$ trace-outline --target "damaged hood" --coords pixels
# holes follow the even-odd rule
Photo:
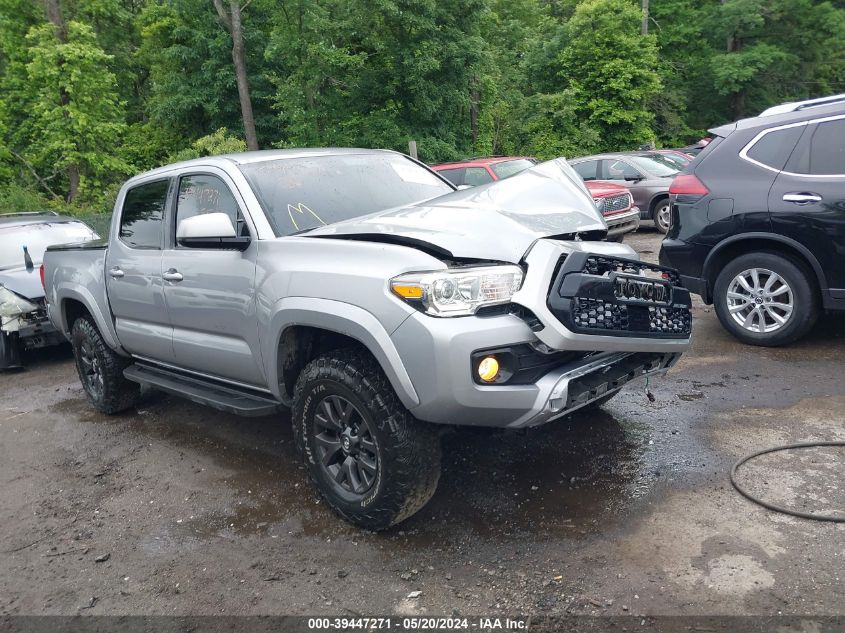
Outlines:
[[[5,287],[18,295],[30,300],[36,300],[44,297],[44,291],[41,284],[40,277],[39,268],[35,267],[30,271],[23,267],[21,268],[0,270],[0,285]]]
[[[545,237],[572,239],[585,232],[606,232],[607,226],[581,179],[564,159],[556,159],[538,165],[509,178],[475,188],[456,191],[447,195],[405,207],[391,209],[311,230],[303,237],[341,238],[380,241],[426,246],[448,257],[502,261],[518,263],[536,240]]]

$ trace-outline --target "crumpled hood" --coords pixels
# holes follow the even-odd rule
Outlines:
[[[577,234],[592,231],[606,231],[607,226],[581,179],[564,159],[556,159],[535,166],[512,177],[472,189],[459,190],[441,197],[400,208],[396,208],[310,230],[304,237],[340,237],[427,244],[451,257],[503,261],[518,263],[536,239],[553,236],[571,238]]]
[[[9,290],[27,299],[34,300],[44,297],[44,292],[41,284],[39,271],[38,267],[34,267],[30,272],[24,268],[8,269],[0,271],[0,284]]]

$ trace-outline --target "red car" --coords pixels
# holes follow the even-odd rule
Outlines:
[[[506,178],[529,168],[538,162],[534,157],[490,157],[433,165],[432,169],[438,172],[457,186],[478,186]],[[604,181],[586,181],[586,185],[608,225],[608,240],[622,241],[624,234],[638,229],[640,220],[639,209],[634,206],[630,191],[624,186]]]

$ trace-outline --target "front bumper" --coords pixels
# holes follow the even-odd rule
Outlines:
[[[613,237],[636,230],[640,224],[640,212],[638,207],[633,207],[627,211],[611,215],[603,216],[608,227],[607,237]]]
[[[631,249],[623,245],[604,242],[581,243],[540,240],[527,256],[528,270],[522,289],[515,295],[511,313],[486,316],[438,318],[419,313],[408,318],[391,336],[421,402],[410,410],[418,419],[434,423],[513,428],[536,426],[567,414],[621,388],[627,383],[638,378],[664,372],[675,363],[689,344],[689,333],[673,333],[663,336],[640,332],[598,334],[572,331],[550,311],[550,288],[563,269],[560,260],[562,254],[601,252],[604,256],[635,257]],[[473,378],[473,356],[477,351],[529,345],[539,354],[558,354],[561,361],[531,384],[478,384]],[[682,298],[685,291],[673,289]]]
[[[480,385],[473,381],[471,355],[476,351],[498,344],[502,347],[526,344],[542,347],[526,322],[517,315],[439,319],[420,314],[411,316],[391,336],[421,401],[411,412],[417,418],[431,423],[508,428],[521,428],[540,425],[574,411],[638,378],[663,373],[680,358],[681,353],[656,351],[648,352],[600,352],[589,354],[575,354],[531,384],[509,385]]]

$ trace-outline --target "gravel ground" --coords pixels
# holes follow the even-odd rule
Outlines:
[[[845,439],[845,318],[824,318],[810,338],[785,350],[743,347],[723,331],[710,307],[695,305],[694,347],[668,376],[649,385],[656,401],[647,399],[643,385],[631,386],[602,410],[581,414],[523,434],[459,430],[444,437],[444,470],[436,496],[419,514],[387,534],[364,533],[337,519],[316,496],[294,454],[288,418],[241,419],[152,391],[128,414],[109,418],[96,413],[86,404],[67,348],[33,355],[27,372],[0,375],[0,614],[515,614],[709,615],[734,614],[845,615],[845,525],[800,520],[762,510],[735,493],[727,477],[733,461],[754,450],[792,441]],[[845,509],[842,451],[830,450],[769,456],[743,470],[743,482],[773,501],[815,511]],[[647,258],[655,258],[660,236],[646,227],[628,241]]]

